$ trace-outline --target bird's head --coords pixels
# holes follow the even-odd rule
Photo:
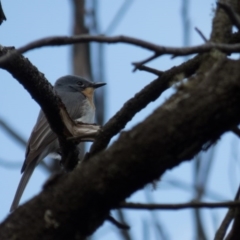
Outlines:
[[[78,76],[68,75],[63,77],[62,77],[57,80],[54,86],[57,91],[72,92],[80,92],[84,94],[85,96],[89,96],[92,95],[95,89],[105,85],[107,83],[99,82],[92,82]]]

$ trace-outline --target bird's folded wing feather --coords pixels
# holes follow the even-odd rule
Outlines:
[[[57,138],[56,134],[52,131],[44,114],[41,109],[37,121],[34,127],[28,142],[25,159],[21,172],[23,172],[28,164],[35,159],[37,159],[40,154],[42,154],[46,147]]]
[[[57,138],[56,134],[52,131],[46,118],[42,110],[41,110],[38,117],[37,121],[34,127],[28,142],[28,146],[27,146],[25,159],[21,172],[23,172],[28,164],[35,159],[39,160],[43,160],[42,159],[38,159],[38,156],[43,153],[43,152],[47,146]],[[58,96],[59,95],[63,102],[69,114],[72,119],[77,119],[81,117],[84,110],[83,106],[78,103],[81,103],[86,99],[83,94],[79,93],[80,92],[74,93],[70,95],[65,92],[57,92]],[[43,158],[45,157],[44,155]]]

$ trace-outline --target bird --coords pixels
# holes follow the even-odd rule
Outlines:
[[[107,83],[99,82],[92,82],[85,79],[79,76],[69,75],[60,78],[56,81],[54,85],[54,89],[57,94],[61,99],[65,106],[70,117],[74,120],[85,123],[94,123],[95,114],[94,95],[94,90],[105,85]],[[45,158],[48,154],[58,152],[59,146],[57,135],[52,131],[46,118],[42,110],[40,110],[36,123],[32,131],[26,147],[25,158],[21,171],[22,175],[10,209],[10,212],[14,211],[18,206],[19,202],[27,184],[35,168],[39,162]]]

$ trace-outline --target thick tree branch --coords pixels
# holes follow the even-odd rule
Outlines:
[[[220,43],[227,43],[229,38],[231,35],[232,27],[232,23],[225,11],[221,8],[220,9],[219,4],[216,10],[215,15],[212,22],[212,30],[210,40],[211,42]],[[232,7],[236,7],[235,6],[238,0],[218,0],[217,3],[223,4],[227,4]]]
[[[233,9],[230,5],[219,2],[217,3],[218,7],[219,7],[223,9],[229,17],[232,22],[238,29],[239,31],[240,29],[240,19],[238,15]]]
[[[215,13],[214,17],[212,21],[212,30],[209,42],[205,44],[207,44],[212,42],[217,44],[224,45],[228,42],[231,35],[232,28],[232,24],[227,14],[221,8],[217,7]],[[217,48],[211,49],[208,54],[205,54],[205,58],[200,68],[199,67],[199,72],[205,73],[209,71],[210,68],[220,59],[221,59],[225,58],[226,54],[231,54],[228,52],[222,51]],[[228,2],[231,6],[238,0],[218,0],[217,2],[225,3]],[[237,46],[235,45],[229,45],[232,46]]]
[[[168,169],[172,168],[183,161],[190,160],[205,144],[214,142],[224,133],[240,122],[240,71],[239,67],[240,61],[224,60],[218,63],[216,67],[203,78],[192,80],[191,84],[187,83],[143,122],[139,124],[131,130],[121,134],[119,140],[112,145],[109,149],[96,155],[87,161],[82,163],[71,173],[60,177],[56,183],[48,185],[42,193],[19,208],[0,225],[0,240],[11,239],[14,235],[16,239],[67,239],[75,239],[77,235],[79,240],[93,232],[104,220],[108,215],[110,209],[118,207],[119,203],[135,191],[160,176]]]

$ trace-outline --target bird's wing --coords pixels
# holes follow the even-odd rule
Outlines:
[[[15,210],[18,206],[20,200],[28,182],[37,164],[45,157],[51,152],[51,145],[53,145],[57,137],[55,133],[52,131],[44,114],[41,109],[37,121],[34,127],[30,137],[28,141],[26,152],[26,157],[24,162],[22,168],[21,172],[23,173],[13,200],[12,205],[10,209],[11,212]]]
[[[22,176],[20,181],[16,192],[10,209],[10,212],[14,211],[18,206],[19,204],[19,202],[26,186],[36,166],[37,162],[38,161],[31,161],[27,166],[26,164],[25,170]]]
[[[38,117],[37,121],[35,125],[28,141],[28,143],[26,151],[25,160],[23,164],[21,172],[24,172],[25,169],[28,164],[32,161],[40,161],[43,159],[38,159],[38,156],[43,153],[47,146],[57,138],[56,134],[52,131],[44,114],[42,110],[41,110]],[[57,92],[66,107],[71,118],[75,119],[80,118],[83,110],[81,104],[80,104],[85,98],[82,94],[78,93],[72,93],[71,95],[64,92]],[[44,158],[50,152],[46,152],[45,156],[41,156],[41,158]]]
[[[49,144],[51,144],[56,138],[56,136],[50,128],[50,127],[45,116],[41,110],[40,112],[37,121],[34,127],[30,137],[28,143],[26,151],[26,157],[22,167],[21,171],[23,174],[20,181],[11,206],[10,211],[12,211],[16,209],[18,205],[24,190],[35,168],[39,161],[41,161],[49,152],[45,149],[49,148]]]
[[[37,121],[35,125],[28,141],[28,143],[26,151],[25,159],[21,172],[24,172],[25,169],[28,164],[33,161],[39,161],[43,160],[37,158],[43,153],[47,146],[57,138],[56,134],[52,131],[44,114],[41,109]],[[43,158],[49,153],[46,153],[46,155],[41,157]]]
[[[57,138],[56,134],[52,131],[44,114],[41,109],[36,123],[29,139],[26,151],[26,157],[21,171],[23,174],[19,183],[10,211],[12,211],[16,209],[19,203],[20,199],[27,184],[38,162],[48,155],[52,150],[57,150],[53,147],[49,147]],[[80,103],[86,98],[81,94],[77,93],[77,95],[72,94],[66,96],[64,92],[58,92],[58,94],[62,100],[66,107],[71,118],[76,119],[80,118],[84,109]]]

